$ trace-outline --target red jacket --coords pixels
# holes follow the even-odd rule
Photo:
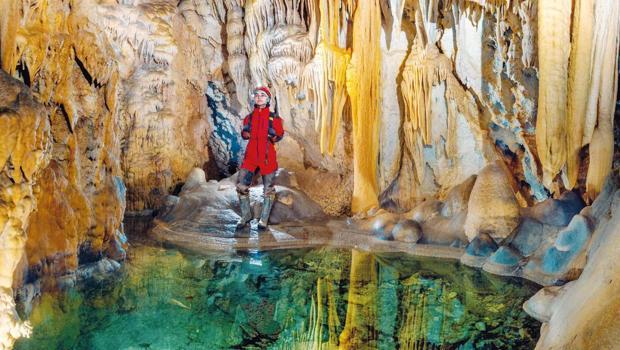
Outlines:
[[[270,113],[269,107],[261,108],[255,107],[252,113],[245,117],[243,123],[244,127],[242,133],[243,139],[249,139],[245,154],[244,160],[241,167],[253,172],[258,168],[260,169],[260,174],[265,175],[269,174],[277,170],[278,168],[274,144],[280,140],[284,135],[284,131],[281,118]],[[272,135],[269,135],[269,130],[270,124],[273,126]]]

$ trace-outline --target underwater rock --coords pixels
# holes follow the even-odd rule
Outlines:
[[[520,220],[519,206],[517,203],[514,193],[502,165],[496,162],[485,167],[478,176],[472,190],[468,204],[468,211],[465,226],[465,232],[469,240],[473,241],[476,236],[481,232],[486,232],[498,243],[505,238],[509,236],[518,225]]]
[[[394,240],[407,243],[415,243],[419,241],[422,236],[422,231],[419,224],[412,220],[405,219],[401,220],[393,227],[391,235]]]
[[[21,288],[17,290],[17,294],[16,299],[19,305],[22,309],[25,315],[30,315],[34,302],[40,297],[41,293],[41,284],[39,279],[31,283],[24,284]]]
[[[82,266],[77,270],[75,275],[78,282],[83,282],[89,280],[102,280],[108,277],[113,273],[119,270],[121,266],[121,264],[114,260],[105,258],[93,263]]]
[[[568,225],[574,215],[578,214],[585,206],[585,204],[580,196],[574,192],[570,191],[562,194],[559,199],[555,199],[551,198],[546,200],[531,207],[525,208],[522,209],[522,215],[535,219],[543,224],[557,226],[564,226]]]

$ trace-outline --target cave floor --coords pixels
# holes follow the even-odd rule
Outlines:
[[[214,251],[259,251],[321,247],[328,247],[354,249],[372,252],[400,252],[418,256],[458,259],[465,253],[463,249],[454,247],[381,240],[364,231],[351,229],[344,220],[335,219],[322,223],[291,223],[276,225],[271,225],[263,231],[257,229],[257,221],[253,220],[251,225],[241,230],[235,230],[234,224],[215,224],[203,225],[194,221],[178,220],[169,223],[156,220],[151,231],[151,237],[166,244],[198,253],[204,253]]]

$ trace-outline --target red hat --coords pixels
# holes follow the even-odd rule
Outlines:
[[[266,93],[269,98],[273,97],[272,96],[269,89],[265,86],[260,86],[262,87],[258,87],[253,91],[257,92],[256,91],[260,90]]]

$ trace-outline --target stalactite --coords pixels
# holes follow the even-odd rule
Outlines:
[[[14,72],[19,60],[19,55],[16,51],[17,32],[19,27],[18,22],[19,18],[18,11],[18,1],[2,1],[0,4],[0,13],[2,13],[0,20],[0,67],[11,75]]]
[[[594,26],[594,55],[592,63],[592,89],[589,97],[588,114],[596,113],[597,117],[596,127],[592,134],[590,146],[590,160],[586,183],[587,197],[593,201],[601,190],[606,177],[611,169],[612,165],[614,148],[613,121],[618,84],[618,59],[620,36],[620,3],[615,0],[600,0],[596,2]]]
[[[566,181],[564,184],[567,189],[572,189],[576,184],[581,163],[580,153],[582,145],[585,121],[585,116],[591,77],[589,73],[583,74],[590,71],[591,58],[594,0],[575,0],[572,27],[572,41],[568,77],[568,100],[566,125],[567,137]]]
[[[543,169],[543,183],[549,189],[555,177],[563,167],[566,160],[566,120],[568,64],[570,49],[570,19],[572,2],[568,0],[559,0],[555,1],[539,1],[538,8],[539,91],[536,139],[537,149]]]
[[[247,58],[244,43],[244,33],[243,10],[244,0],[225,0],[226,10],[226,28],[227,40],[228,62],[229,69],[232,78],[235,83],[240,102],[246,102],[250,88],[247,73]]]
[[[347,89],[351,99],[353,130],[354,170],[354,184],[352,206],[352,212],[362,212],[378,205],[376,173],[378,152],[378,138],[379,112],[382,99],[380,85],[381,52],[380,47],[381,15],[378,0],[371,0],[358,3],[354,14],[352,56],[350,64],[347,70]]]
[[[401,88],[405,102],[407,120],[411,123],[413,130],[419,131],[425,145],[431,144],[431,90],[432,86],[446,79],[446,68],[436,64],[436,60],[439,59],[439,51],[434,45],[424,48],[420,39],[416,38],[410,54],[405,64],[403,71],[403,80],[401,84]]]
[[[315,107],[315,128],[319,133],[319,143],[321,152],[332,155],[335,147],[336,139],[346,99],[346,70],[350,60],[350,50],[346,49],[341,39],[346,32],[346,14],[341,11],[340,4],[332,1],[320,0],[319,4],[320,14],[320,23],[319,27],[320,41],[316,49],[313,61],[305,70],[302,88],[311,90],[313,95],[312,101]]]
[[[403,123],[404,134],[407,147],[413,158],[417,177],[420,182],[423,177],[424,171],[424,163],[423,146],[432,144],[431,135],[431,90],[433,85],[445,80],[450,72],[450,63],[445,56],[441,55],[435,45],[424,47],[421,37],[416,37],[410,53],[405,63],[402,75],[401,90],[405,104],[405,119]]]

